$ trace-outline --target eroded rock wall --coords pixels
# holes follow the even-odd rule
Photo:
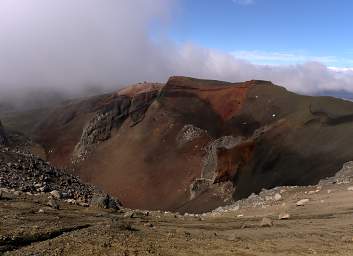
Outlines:
[[[111,137],[111,133],[114,128],[118,129],[128,118],[131,126],[134,126],[143,120],[146,111],[151,104],[159,94],[159,90],[152,90],[154,91],[149,91],[130,96],[122,95],[114,95],[105,103],[101,109],[97,111],[93,118],[91,119],[83,130],[82,136],[73,153],[73,160],[74,162],[85,160],[86,156],[93,150],[96,145],[107,140]]]

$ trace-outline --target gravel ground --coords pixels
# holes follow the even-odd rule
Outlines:
[[[3,192],[0,202],[0,251],[6,255],[205,255],[325,255],[353,255],[353,184],[348,177],[338,182],[334,179],[323,181],[320,185],[305,187],[285,187],[264,191],[259,195],[254,195],[231,206],[200,215],[188,214],[183,215],[167,212],[152,212],[124,209],[115,211],[69,204],[63,200],[58,200],[59,209],[55,209],[47,205],[49,194],[29,195],[25,193]]]

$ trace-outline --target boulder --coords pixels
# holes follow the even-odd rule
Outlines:
[[[61,193],[59,192],[60,191],[54,190],[50,192],[51,196],[55,199],[61,199]]]
[[[288,213],[280,213],[279,216],[279,220],[285,220],[290,219],[290,214]]]
[[[307,199],[301,199],[303,200],[299,200],[296,204],[298,206],[303,206],[311,200]]]
[[[274,197],[275,202],[276,201],[280,201],[282,198],[281,194],[277,193],[276,193]]]

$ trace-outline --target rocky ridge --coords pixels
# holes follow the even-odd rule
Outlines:
[[[73,154],[73,161],[75,162],[84,160],[89,153],[93,151],[96,145],[109,139],[111,136],[112,129],[117,128],[117,129],[123,124],[126,119],[130,118],[130,126],[132,127],[141,122],[148,108],[159,94],[159,87],[153,83],[148,89],[138,85],[134,86],[128,90],[122,90],[115,94],[114,94],[103,102],[101,108],[97,111],[92,119],[91,119],[83,130],[79,143],[75,147]]]
[[[343,165],[342,169],[337,172],[335,176],[326,178],[319,181],[318,185],[306,186],[282,186],[276,187],[272,189],[264,189],[258,194],[253,193],[247,198],[239,200],[232,204],[223,207],[219,207],[209,213],[206,213],[202,216],[209,215],[219,215],[225,213],[233,212],[237,212],[243,208],[263,208],[270,207],[272,203],[282,204],[286,196],[286,195],[295,193],[298,191],[304,190],[304,195],[310,196],[326,190],[329,195],[333,191],[327,188],[335,184],[339,185],[343,185],[352,184],[353,180],[353,162],[348,162]],[[310,201],[309,199],[305,198],[297,201],[296,205],[301,206]],[[347,187],[348,190],[353,189],[353,187]],[[281,218],[281,215],[278,217]]]

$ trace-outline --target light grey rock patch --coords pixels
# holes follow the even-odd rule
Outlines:
[[[298,206],[303,206],[309,202],[311,200],[307,199],[303,199],[299,200],[296,204]]]
[[[188,143],[193,141],[194,140],[201,137],[202,135],[206,133],[207,132],[191,124],[187,124],[181,129],[176,138],[177,143],[178,147],[181,147]]]
[[[206,154],[202,162],[202,174],[201,178],[212,180],[216,179],[216,172],[218,165],[217,149],[221,148],[230,149],[231,149],[242,143],[245,139],[244,137],[243,137],[224,136],[212,142],[205,148]]]

